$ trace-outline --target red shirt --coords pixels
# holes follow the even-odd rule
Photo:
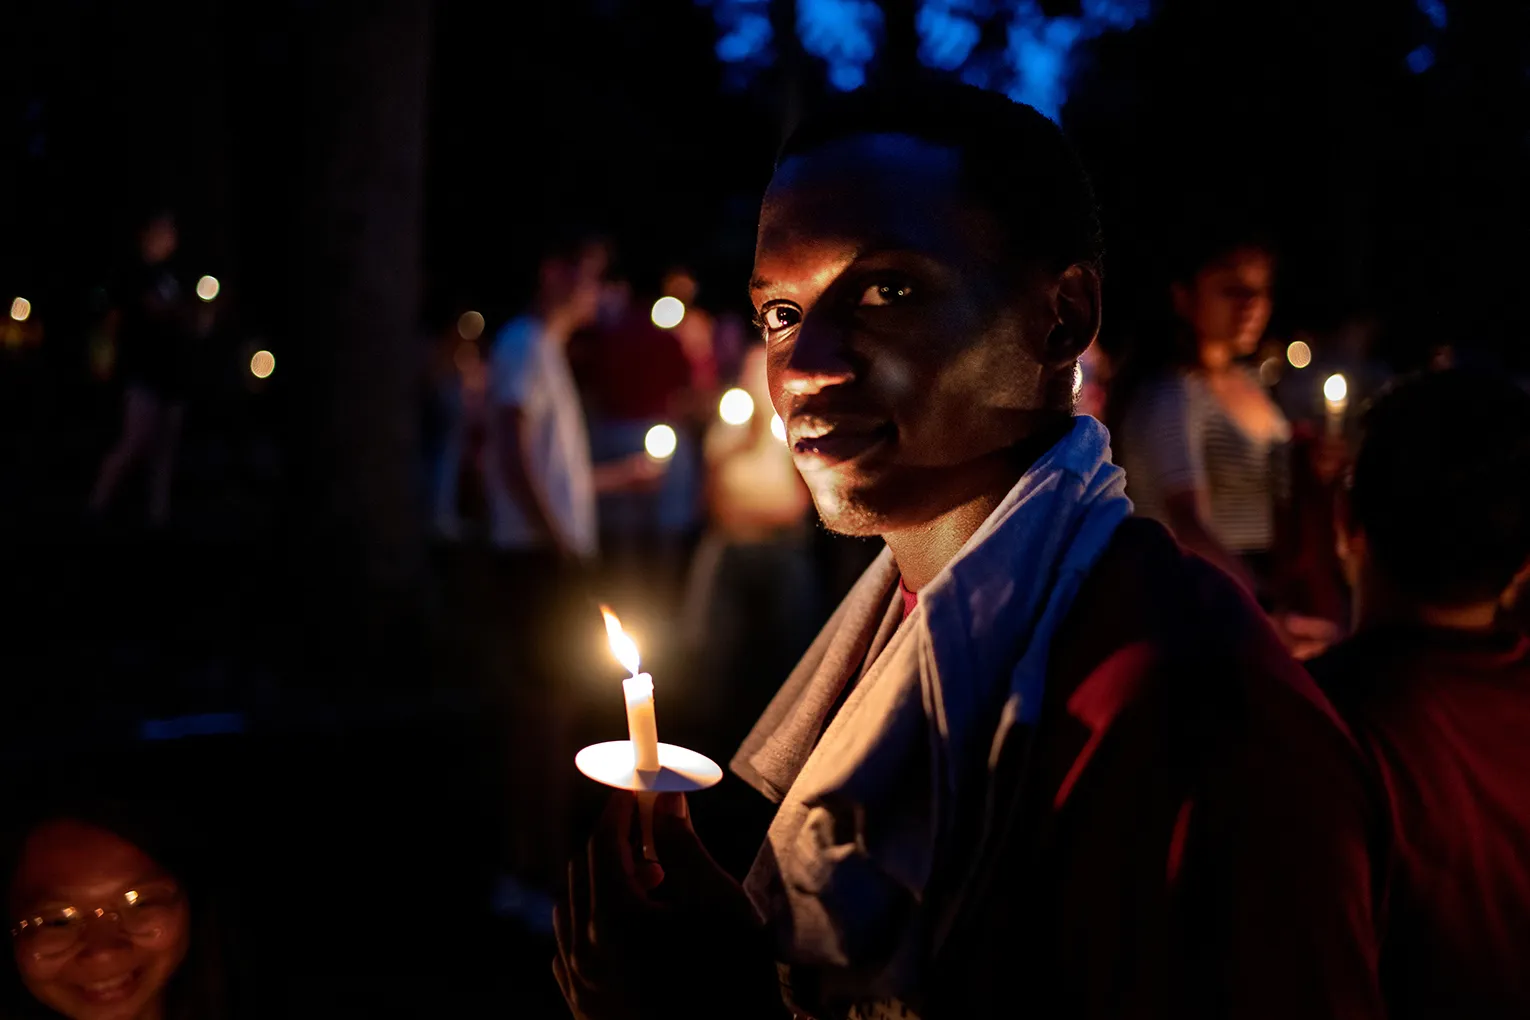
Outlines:
[[[1530,1018],[1530,639],[1514,633],[1477,634],[1412,627],[1364,632],[1314,663],[1312,671],[1346,719],[1375,767],[1378,800],[1389,819],[1379,862],[1384,866],[1381,977],[1391,1017]]]
[[[608,419],[639,421],[661,420],[673,413],[672,399],[691,385],[692,367],[676,335],[649,322],[646,312],[635,311],[615,326],[594,329],[578,337],[569,354],[580,387],[586,392],[594,412]]]
[[[903,604],[903,617],[905,621],[917,606],[919,596],[917,591],[910,591],[900,577],[899,586]]]

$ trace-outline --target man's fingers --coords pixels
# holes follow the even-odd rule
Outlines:
[[[566,903],[559,903],[554,906],[552,918],[556,944],[560,955],[566,955],[573,951],[571,928],[570,911]]]
[[[595,919],[607,912],[618,912],[629,908],[641,895],[632,846],[633,823],[636,812],[636,796],[628,792],[617,791],[610,799],[588,843],[586,856],[589,875],[590,916]]]
[[[574,1007],[573,992],[568,970],[561,955],[553,957],[552,966],[552,971],[561,993],[571,1009]]]
[[[567,937],[569,966],[575,974],[587,976],[593,973],[596,963],[597,944],[595,930],[595,918],[592,912],[590,898],[590,878],[579,861],[573,859],[568,866],[568,912],[570,916]]]

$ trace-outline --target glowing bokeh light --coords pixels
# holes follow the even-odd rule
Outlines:
[[[776,439],[784,443],[787,438],[785,426],[783,421],[779,415],[774,415],[771,424],[771,430]]]
[[[216,277],[209,275],[204,275],[197,282],[195,289],[197,295],[203,302],[212,302],[218,295],[221,288],[220,282]]]
[[[653,323],[661,328],[671,329],[679,325],[684,319],[686,312],[685,305],[677,297],[666,296],[658,299],[652,307],[651,316]]]
[[[1336,373],[1327,378],[1322,386],[1325,399],[1331,404],[1339,404],[1345,401],[1348,395],[1347,381],[1342,374]]]
[[[754,412],[754,400],[748,392],[740,388],[732,388],[723,394],[719,402],[719,415],[725,423],[735,426],[741,426],[749,422]]]
[[[1281,376],[1281,360],[1277,357],[1268,357],[1260,364],[1258,372],[1261,382],[1267,387],[1276,385]]]
[[[10,317],[14,320],[19,322],[27,320],[31,313],[31,303],[25,298],[17,296],[13,300],[10,307]]]
[[[1073,373],[1072,388],[1072,392],[1075,400],[1082,394],[1084,383],[1084,374],[1083,367],[1081,362],[1075,362]]]
[[[471,341],[476,340],[482,335],[485,327],[485,319],[479,312],[470,310],[462,314],[458,319],[457,326],[458,333],[463,339]]]
[[[256,378],[263,379],[267,378],[273,373],[275,364],[274,355],[268,350],[259,350],[250,359],[250,371]]]
[[[1297,340],[1290,343],[1287,348],[1286,355],[1289,364],[1296,369],[1303,369],[1309,366],[1312,360],[1312,353],[1309,345],[1303,341]]]
[[[666,424],[660,424],[652,427],[646,433],[644,442],[645,450],[650,457],[656,460],[666,460],[673,456],[677,448],[678,442],[677,436],[673,428]]]

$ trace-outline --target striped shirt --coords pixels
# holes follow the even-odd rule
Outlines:
[[[1176,494],[1191,491],[1201,494],[1201,516],[1213,536],[1229,551],[1240,554],[1268,551],[1274,543],[1274,503],[1286,487],[1286,451],[1290,433],[1282,417],[1277,436],[1253,436],[1242,428],[1197,374],[1181,372],[1148,381],[1138,392],[1124,415],[1121,433],[1115,439],[1137,514],[1156,519],[1167,526],[1167,500]]]

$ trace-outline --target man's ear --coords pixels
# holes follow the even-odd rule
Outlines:
[[[1101,326],[1101,279],[1097,268],[1082,264],[1074,264],[1064,271],[1058,279],[1055,309],[1056,322],[1046,340],[1045,362],[1054,369],[1071,365],[1079,359],[1098,336]]]

